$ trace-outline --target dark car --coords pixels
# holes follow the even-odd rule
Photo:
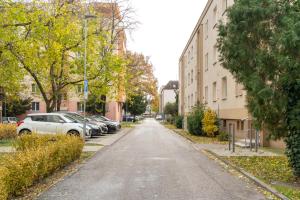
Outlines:
[[[128,122],[133,122],[135,120],[134,116],[126,115],[123,116],[123,121]]]
[[[119,122],[111,120],[103,116],[93,115],[95,116],[89,117],[95,121],[104,123],[104,125],[105,123],[108,129],[108,132],[111,133],[116,131],[120,129],[121,129],[121,124]]]

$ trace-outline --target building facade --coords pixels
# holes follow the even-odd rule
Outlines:
[[[176,101],[176,97],[178,90],[178,81],[169,81],[167,85],[161,87],[159,95],[159,113],[164,113],[164,109],[168,102],[169,103],[175,103]]]
[[[219,61],[219,53],[217,47],[218,30],[217,25],[221,22],[226,23],[227,19],[226,15],[226,11],[229,6],[233,5],[234,0],[208,0],[207,4],[197,23],[189,40],[179,60],[179,114],[186,117],[197,103],[201,103],[214,110],[221,120],[221,129],[226,131],[235,132],[237,138],[242,139],[250,139],[250,134],[254,134],[251,117],[246,107],[246,92],[241,84],[237,82],[230,72],[223,67]],[[261,145],[265,145],[282,146],[282,142],[266,142],[266,134],[260,131],[260,141]]]

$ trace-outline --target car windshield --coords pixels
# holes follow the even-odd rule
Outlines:
[[[67,113],[67,115],[76,120],[76,121],[83,122],[85,121],[84,117],[83,117],[80,115],[71,113]]]
[[[103,116],[99,116],[97,117],[105,121],[109,121],[111,120]]]
[[[70,116],[66,115],[65,115],[63,116],[69,121],[67,122],[76,123],[79,122]]]

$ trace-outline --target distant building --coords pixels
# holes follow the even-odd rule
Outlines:
[[[160,96],[159,101],[159,113],[164,113],[164,109],[167,103],[175,103],[176,101],[176,93],[177,93],[179,88],[178,87],[179,84],[178,81],[169,81],[167,85],[161,87],[159,95]]]

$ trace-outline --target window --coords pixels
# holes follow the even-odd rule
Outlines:
[[[227,0],[222,0],[222,12],[225,13],[227,9],[228,4],[227,6]]]
[[[193,78],[194,74],[192,69],[191,74],[191,85],[193,82]]]
[[[208,53],[206,53],[205,58],[205,71],[208,71]]]
[[[213,84],[213,100],[214,102],[217,101],[217,84],[215,81]]]
[[[213,56],[214,64],[218,63],[217,62],[217,44],[215,44],[213,48]]]
[[[188,108],[190,108],[190,96],[188,96]]]
[[[32,109],[31,107],[32,111],[39,111],[40,109],[40,103],[38,102],[32,102]]]
[[[36,84],[32,84],[31,87],[32,85],[32,93],[37,93],[38,92],[38,88]]]
[[[47,118],[47,122],[58,123],[62,122],[60,121],[65,121],[59,116],[53,115],[48,115]]]
[[[241,129],[240,128],[240,121],[238,119],[237,124],[237,130]]]
[[[192,60],[194,56],[193,57],[194,53],[194,47],[192,45],[191,50],[191,60]]]
[[[81,102],[77,102],[77,111],[79,112],[83,112],[84,110],[84,104]]]
[[[206,86],[205,89],[205,103],[208,103],[208,86]]]
[[[188,73],[188,85],[190,85],[190,73]]]
[[[42,115],[39,115],[35,116],[31,116],[31,119],[32,121],[45,122],[47,121],[47,116]]]
[[[241,129],[243,132],[244,128],[244,121],[241,121]]]
[[[194,96],[195,95],[191,94],[191,107],[194,106]]]
[[[83,93],[83,85],[77,85],[77,89],[76,87],[77,90],[77,93]]]
[[[206,27],[204,27],[205,35],[206,40],[208,37],[208,29],[209,31],[208,26],[208,20],[207,20],[204,26]]]
[[[235,93],[236,97],[244,95],[243,94],[243,88],[242,84],[236,82],[235,87]]]
[[[227,124],[225,123],[228,121],[224,120],[223,121],[223,127],[225,128]]]
[[[214,25],[214,29],[217,23],[218,18],[217,13],[217,7],[216,5],[213,11],[213,15]]]
[[[223,77],[222,80],[222,99],[226,99],[227,97],[227,77]]]
[[[190,59],[191,55],[190,51],[188,51],[188,63],[190,63]]]

